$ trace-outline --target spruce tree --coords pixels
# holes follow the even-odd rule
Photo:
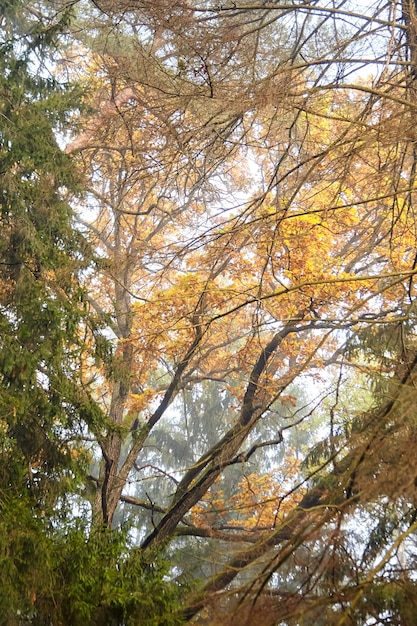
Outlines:
[[[34,610],[34,604],[51,568],[51,525],[56,517],[63,514],[68,494],[77,486],[78,463],[73,446],[74,425],[78,418],[76,408],[69,396],[74,396],[76,364],[82,352],[78,325],[84,313],[83,294],[78,275],[88,262],[82,237],[72,228],[72,214],[66,196],[79,190],[79,182],[74,175],[70,160],[58,146],[57,135],[64,129],[72,104],[73,92],[54,78],[52,65],[47,59],[55,47],[69,17],[65,12],[51,21],[46,16],[43,24],[23,2],[13,0],[6,3],[1,21],[0,66],[0,215],[2,234],[0,244],[0,455],[0,540],[3,550],[0,571],[2,589],[0,607],[3,623],[19,623],[19,615],[29,617]]]
[[[93,326],[82,283],[83,275],[93,267],[88,244],[74,224],[74,215],[68,199],[82,192],[82,182],[60,144],[74,110],[80,105],[78,89],[57,79],[55,62],[64,43],[72,9],[57,12],[52,4],[37,8],[20,0],[3,2],[0,49],[0,347],[0,624],[137,624],[175,623],[175,618],[159,617],[170,606],[172,594],[152,558],[145,562],[130,546],[126,532],[91,530],[85,486],[93,451],[87,452],[84,441],[89,430],[100,415],[89,390],[80,377],[81,365],[89,357],[93,343],[85,340]]]

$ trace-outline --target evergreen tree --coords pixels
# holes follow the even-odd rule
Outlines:
[[[71,9],[57,13],[48,5],[39,10],[20,0],[3,3],[0,50],[0,220],[2,235],[0,246],[0,583],[0,624],[140,624],[174,623],[174,618],[162,617],[169,608],[173,596],[152,558],[146,561],[129,548],[127,532],[91,531],[88,512],[78,495],[87,476],[91,459],[84,442],[87,429],[96,427],[100,414],[78,372],[90,349],[83,338],[92,321],[88,314],[82,277],[92,263],[87,242],[73,224],[73,212],[66,198],[82,191],[82,182],[58,142],[59,134],[65,133],[73,107],[80,106],[78,89],[57,80],[54,53],[59,45],[63,46],[66,28],[71,17]]]

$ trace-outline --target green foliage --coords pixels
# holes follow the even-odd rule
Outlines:
[[[146,559],[129,544],[126,533],[100,529],[87,535],[82,528],[73,528],[64,536],[56,546],[56,560],[50,586],[44,588],[35,603],[36,617],[35,623],[44,624],[53,614],[57,623],[75,626],[87,624],[126,625],[156,626],[160,624],[175,626],[181,623],[175,613],[178,591],[174,583],[168,583],[166,579],[167,567],[157,559]]]
[[[3,25],[3,40],[0,45],[0,222],[2,232],[0,251],[0,423],[2,434],[0,454],[3,467],[2,484],[21,496],[29,490],[35,502],[52,507],[59,492],[66,492],[69,477],[77,484],[76,475],[85,469],[85,458],[72,456],[68,429],[81,419],[71,398],[77,385],[77,363],[84,349],[79,333],[80,321],[87,315],[79,273],[89,265],[88,248],[83,238],[72,226],[72,211],[66,199],[67,194],[77,192],[81,186],[69,158],[58,146],[56,135],[70,112],[74,94],[47,74],[43,62],[54,43],[50,26],[29,20],[26,32],[22,26],[26,14],[23,2],[7,4]],[[25,474],[25,482],[13,480],[16,465],[20,465],[19,473]],[[63,16],[64,22],[54,25],[55,34],[64,27],[67,17]]]
[[[42,516],[42,511],[38,508],[33,507],[28,494],[21,496],[15,496],[2,489],[0,493],[1,510],[0,523],[0,543],[1,547],[0,568],[0,624],[13,626],[22,623],[21,618],[33,616],[34,606],[37,591],[49,582],[50,573],[50,540],[45,531],[45,521]],[[23,476],[18,476],[16,464],[13,479],[23,481]]]
[[[41,511],[36,512],[28,508],[24,502],[14,499],[3,510],[0,526],[0,539],[3,550],[0,561],[0,582],[2,590],[0,597],[0,624],[11,626],[24,623],[37,625],[60,624],[64,626],[103,625],[177,626],[182,622],[178,616],[179,589],[175,583],[167,582],[168,566],[154,555],[145,558],[129,544],[126,533],[99,529],[88,536],[88,532],[79,525],[73,525],[64,532],[53,528],[47,523]]]

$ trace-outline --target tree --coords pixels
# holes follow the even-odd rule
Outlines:
[[[210,579],[196,589],[181,616],[190,621],[228,623],[250,621],[261,610],[264,623],[333,623],[408,620],[414,585],[408,570],[413,559],[414,503],[412,472],[404,454],[413,436],[415,222],[413,209],[415,169],[414,96],[414,7],[380,3],[364,11],[340,4],[205,3],[161,3],[97,2],[88,6],[88,23],[79,15],[67,55],[85,84],[85,106],[66,149],[85,178],[87,195],[71,202],[78,214],[78,230],[88,238],[96,256],[96,268],[84,275],[90,310],[89,321],[77,325],[86,333],[77,377],[94,418],[83,416],[84,433],[94,440],[88,495],[92,528],[115,529],[126,516],[138,529],[141,556],[164,546],[172,559],[171,576],[179,574],[176,547],[204,541],[222,550]],[[299,425],[312,425],[311,448],[280,494],[283,516],[258,508],[272,528],[245,528],[247,518],[222,528],[206,503],[215,501],[235,469],[257,459],[259,472],[241,470],[252,478],[235,495],[223,494],[222,502],[237,508],[247,501],[254,484],[268,493],[275,485],[260,473],[274,453],[282,474],[292,455],[287,435]],[[206,399],[199,413],[201,441],[189,438],[181,467],[173,451],[187,431],[177,413],[184,397],[189,408],[199,393]],[[352,385],[357,370],[375,391],[375,401],[366,412],[351,404],[350,415],[340,415],[345,384]],[[210,387],[234,400],[220,405],[215,427],[207,424]],[[145,478],[159,487],[132,492],[129,485]],[[298,406],[293,388],[304,388],[308,406]],[[401,548],[401,559],[393,566],[394,553]],[[316,413],[321,404],[321,425],[317,428]],[[83,64],[75,63],[82,44]],[[379,518],[375,526],[368,523],[374,513]]]
[[[71,169],[69,159],[58,147],[53,129],[62,128],[73,95],[61,89],[43,67],[37,75],[29,72],[36,53],[45,54],[66,23],[66,12],[57,26],[46,26],[42,31],[30,11],[20,14],[21,3],[8,3],[2,19],[0,103],[1,109],[1,225],[3,234],[1,248],[1,380],[2,386],[0,410],[1,438],[1,506],[2,510],[1,541],[4,551],[2,563],[2,616],[6,623],[17,623],[16,611],[31,612],[37,579],[48,561],[48,541],[43,535],[45,528],[44,516],[59,517],[59,508],[65,509],[87,459],[75,456],[79,417],[73,403],[67,404],[78,382],[72,372],[82,347],[77,337],[82,311],[82,289],[76,277],[84,266],[86,245],[78,232],[71,227],[71,210],[60,189],[76,190],[79,182]]]
[[[57,47],[64,42],[72,9],[43,13],[19,1],[7,3],[1,16],[2,36],[0,47],[0,154],[2,242],[0,248],[0,368],[1,384],[0,407],[0,509],[1,579],[0,618],[1,624],[66,624],[135,623],[140,605],[141,623],[179,623],[168,615],[175,595],[157,565],[132,551],[127,559],[125,553],[129,540],[126,531],[108,534],[99,530],[92,532],[87,520],[82,520],[84,506],[80,491],[85,488],[92,456],[86,443],[87,428],[93,432],[104,425],[104,418],[78,373],[91,352],[84,336],[93,323],[87,309],[83,275],[94,267],[92,250],[84,236],[74,227],[74,215],[67,198],[82,191],[81,181],[69,158],[58,145],[59,134],[65,132],[71,112],[79,105],[81,92],[57,80],[53,73]],[[150,587],[156,594],[153,600],[149,595]]]

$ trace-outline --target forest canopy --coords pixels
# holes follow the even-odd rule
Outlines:
[[[0,625],[243,626],[259,622],[267,626],[417,623],[417,465],[413,452],[417,439],[417,348],[416,325],[417,224],[415,215],[417,150],[417,7],[411,0],[364,3],[342,0],[324,2],[143,0],[2,0],[0,11],[0,462]]]

